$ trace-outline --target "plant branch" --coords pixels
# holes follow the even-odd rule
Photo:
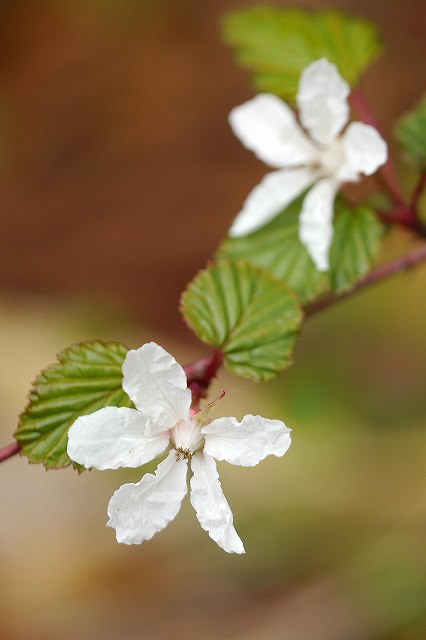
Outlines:
[[[405,205],[397,206],[390,211],[376,211],[377,214],[384,223],[396,224],[412,231],[422,237],[426,237],[426,226],[417,218],[416,210],[412,207],[408,207]]]
[[[324,310],[366,288],[388,277],[426,261],[426,244],[405,256],[398,258],[378,267],[370,272],[364,279],[360,281],[351,289],[339,295],[331,295],[305,306],[305,318],[308,318]],[[220,350],[216,350],[210,355],[187,365],[184,368],[188,378],[188,387],[192,390],[194,401],[194,408],[198,408],[200,399],[206,397],[208,388],[212,380],[216,375],[223,361],[223,355]]]
[[[333,295],[327,296],[304,307],[305,317],[310,317],[331,306],[380,281],[392,275],[406,270],[426,261],[426,244],[420,248],[400,258],[398,258],[378,267],[370,272],[364,279],[360,281],[351,289],[339,295]]]
[[[20,452],[21,448],[21,446],[16,442],[13,443],[4,447],[0,449],[0,463],[12,457]]]
[[[398,258],[378,267],[370,272],[364,279],[360,281],[350,290],[338,295],[331,295],[305,306],[305,318],[308,318],[324,310],[366,288],[392,275],[406,270],[426,261],[426,243],[419,248],[405,256]],[[193,408],[197,410],[201,399],[206,397],[209,386],[223,362],[224,356],[221,350],[217,349],[207,356],[187,364],[184,368],[193,397]],[[19,453],[21,449],[19,443],[15,442],[0,449],[0,463]]]

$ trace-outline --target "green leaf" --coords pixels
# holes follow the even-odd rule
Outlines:
[[[259,270],[248,263],[221,260],[199,273],[189,285],[181,300],[181,311],[188,324],[202,341],[221,349],[225,357],[225,363],[230,372],[258,381],[271,379],[277,376],[279,372],[289,365],[302,318],[302,314],[295,295],[282,283],[265,272]]]
[[[334,223],[334,232],[333,241],[330,253],[330,268],[329,275],[332,288],[337,293],[350,289],[356,282],[367,274],[375,257],[383,234],[384,228],[372,209],[367,205],[361,205],[352,208],[341,199],[337,199],[335,209],[336,215]]]
[[[401,118],[397,126],[396,131],[396,135],[411,161],[422,170],[426,170],[426,97],[410,112]]]
[[[94,341],[73,346],[58,354],[58,362],[46,368],[36,379],[29,394],[29,403],[21,416],[15,437],[22,447],[22,453],[29,458],[30,463],[43,463],[47,469],[62,468],[72,463],[67,454],[68,429],[79,416],[85,415],[107,406],[133,406],[129,398],[122,388],[122,365],[128,349],[119,343],[105,343]],[[74,463],[74,468],[81,468]]]
[[[317,271],[305,248],[301,243],[298,236],[299,216],[302,201],[304,196],[296,200],[286,209],[265,226],[253,233],[245,237],[227,238],[219,248],[218,253],[220,257],[235,259],[245,259],[256,266],[268,271],[275,277],[284,281],[292,289],[297,292],[303,303],[310,301],[318,295],[324,288],[326,281],[325,276]]]
[[[311,12],[298,9],[275,8],[264,6],[255,6],[228,14],[224,22],[224,39],[236,48],[237,61],[254,72],[254,84],[260,89],[277,94],[291,101],[295,99],[301,73],[310,63],[323,57],[336,64],[340,72],[351,86],[355,85],[363,72],[376,58],[381,52],[382,46],[380,38],[374,25],[366,21],[348,16],[334,10]]]

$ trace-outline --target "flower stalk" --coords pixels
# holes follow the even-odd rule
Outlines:
[[[212,380],[216,375],[223,361],[223,353],[219,350],[215,350],[211,355],[192,362],[184,366],[188,381],[188,386],[191,390],[193,399],[192,404],[193,409],[198,409],[200,400],[206,397],[208,388]]]

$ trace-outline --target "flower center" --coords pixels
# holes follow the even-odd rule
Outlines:
[[[343,164],[345,159],[344,148],[341,139],[337,138],[331,143],[318,149],[318,157],[317,161],[320,170],[324,176],[331,176],[337,173],[337,172]]]
[[[188,459],[198,450],[201,449],[204,442],[204,437],[200,431],[200,427],[196,420],[190,419],[189,421],[181,420],[171,429],[171,438],[179,458],[181,456]]]

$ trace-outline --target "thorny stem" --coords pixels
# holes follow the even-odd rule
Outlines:
[[[304,309],[306,319],[324,310],[381,280],[399,272],[406,270],[426,261],[426,243],[422,247],[405,256],[396,259],[376,268],[350,290],[337,296],[331,295],[308,305]],[[215,350],[210,355],[190,363],[184,367],[188,381],[188,386],[191,390],[193,395],[193,408],[198,410],[200,400],[206,397],[208,388],[212,380],[216,375],[223,361],[223,353],[219,350]],[[16,442],[0,449],[0,463],[17,454],[22,447]]]

